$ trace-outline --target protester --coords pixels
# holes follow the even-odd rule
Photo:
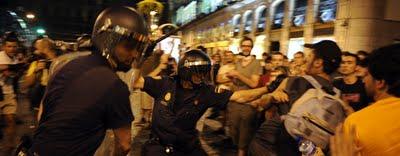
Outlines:
[[[366,156],[394,156],[400,154],[400,148],[398,145],[400,141],[400,137],[397,136],[400,125],[397,118],[400,111],[400,44],[394,44],[374,50],[367,59],[369,63],[368,68],[368,72],[363,79],[368,96],[372,96],[375,101],[376,102],[361,110],[350,115],[345,121],[343,127],[338,127],[335,137],[331,139],[331,150],[333,156],[355,156],[359,155]]]

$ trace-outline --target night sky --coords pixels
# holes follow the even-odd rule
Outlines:
[[[85,33],[90,34],[97,15],[104,9],[110,6],[121,5],[126,5],[135,7],[139,0],[67,0],[0,0],[0,9],[14,11],[21,17],[27,21],[28,26],[34,30],[40,28],[46,29],[46,35],[56,40],[74,41],[78,36]],[[168,23],[168,6],[167,0],[157,0],[165,5],[163,16],[160,21],[160,23]],[[25,18],[26,13],[33,13],[37,17],[33,20],[29,20]]]

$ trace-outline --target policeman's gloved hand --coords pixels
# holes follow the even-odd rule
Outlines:
[[[280,74],[282,75],[278,75],[274,81],[272,82],[267,86],[268,92],[272,92],[278,88],[278,87],[281,83],[287,76],[286,74]]]

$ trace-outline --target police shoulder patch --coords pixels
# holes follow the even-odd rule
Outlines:
[[[214,88],[216,89],[214,90],[216,94],[217,93],[223,93],[227,90],[221,87],[218,86]]]
[[[167,92],[164,97],[165,102],[166,101],[169,101],[171,98],[171,93],[169,92]]]

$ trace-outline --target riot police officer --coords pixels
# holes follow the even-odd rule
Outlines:
[[[130,69],[132,63],[141,59],[141,57],[149,43],[147,27],[141,15],[131,7],[112,7],[101,12],[96,21],[93,30],[92,37],[93,49],[95,49],[90,55],[77,58],[65,63],[59,63],[64,66],[56,68],[48,84],[47,91],[43,98],[42,111],[38,129],[35,132],[31,152],[41,156],[68,155],[81,156],[93,155],[96,150],[101,143],[104,137],[106,129],[113,129],[116,140],[116,152],[122,155],[126,155],[130,149],[130,126],[133,116],[130,108],[129,95],[129,91],[127,87],[115,73],[115,71],[126,71]]]
[[[236,92],[224,91],[212,85],[212,69],[212,64],[210,59],[205,53],[200,50],[190,50],[184,54],[183,58],[178,62],[178,75],[174,77],[142,77],[132,84],[134,88],[140,88],[155,99],[155,103],[153,111],[151,137],[149,141],[143,146],[142,154],[147,156],[160,155],[176,155],[174,156],[187,155],[193,156],[202,155],[207,155],[200,145],[197,131],[195,128],[196,123],[209,107],[220,105],[226,105],[229,100],[236,101],[242,103],[252,100],[267,92],[267,88],[261,88],[250,90],[244,90]]]

